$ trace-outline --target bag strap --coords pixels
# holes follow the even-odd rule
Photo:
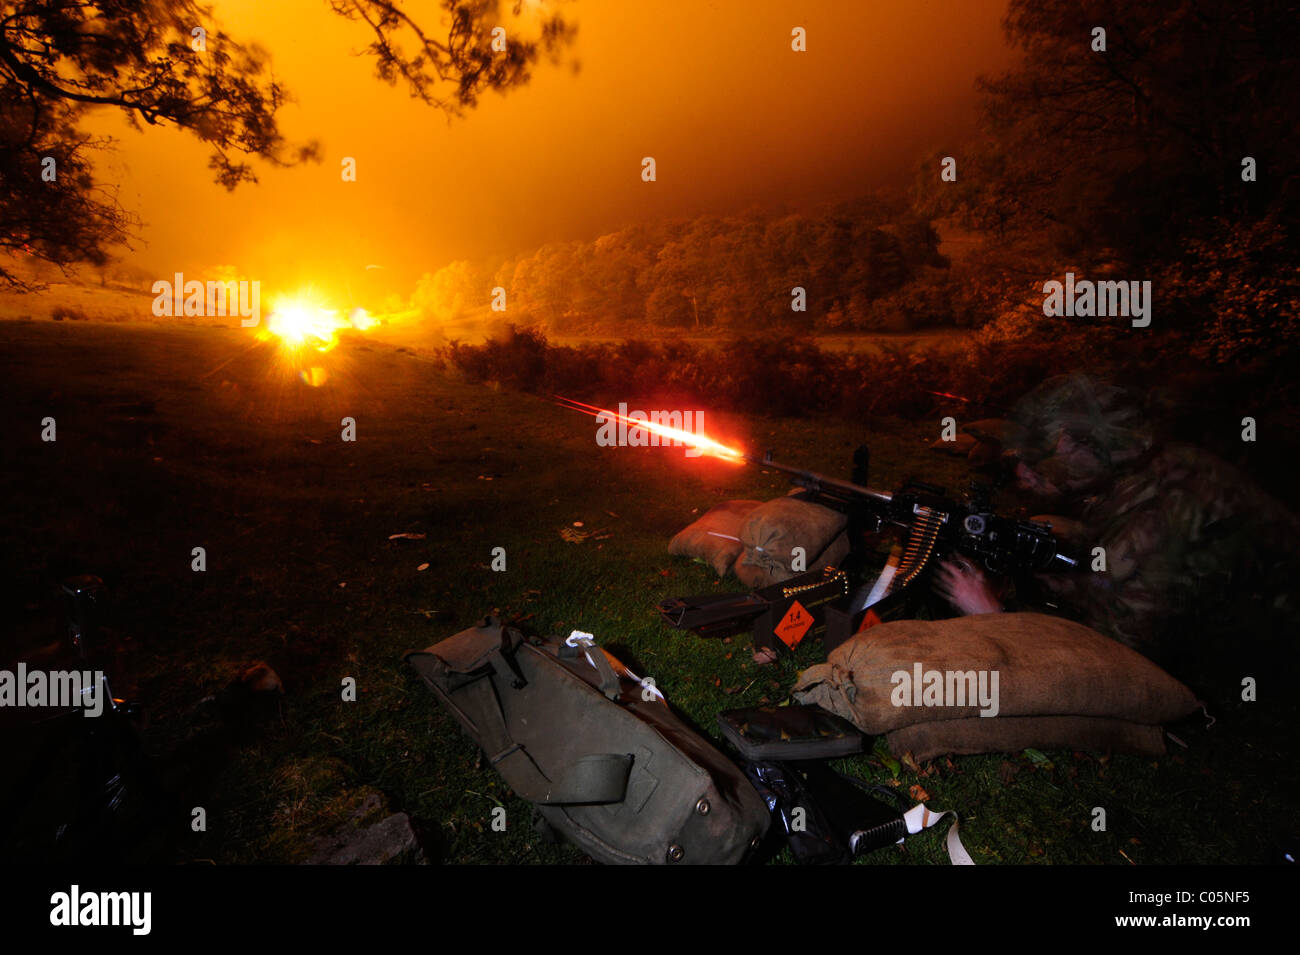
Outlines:
[[[909,834],[918,832],[934,825],[947,816],[952,816],[953,820],[944,842],[952,865],[971,865],[975,864],[959,838],[959,815],[953,810],[937,812],[931,810],[922,803],[918,803],[904,814]]]
[[[527,686],[527,682],[515,658],[518,647],[522,644],[523,640],[522,634],[510,627],[502,626],[500,646],[490,654],[495,658],[500,660],[513,675],[512,685],[514,689],[522,689]]]
[[[598,687],[610,701],[616,701],[621,694],[622,687],[620,677],[615,671],[606,652],[595,644],[593,634],[574,630],[565,641],[566,646],[583,649],[587,659],[596,669],[599,676],[599,683]]]

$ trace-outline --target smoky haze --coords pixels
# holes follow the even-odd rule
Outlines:
[[[230,265],[275,287],[310,286],[341,298],[409,291],[416,278],[455,259],[514,254],[553,240],[589,237],[641,220],[761,209],[790,210],[907,183],[921,154],[959,142],[977,118],[973,80],[1010,62],[1000,25],[1006,0],[876,3],[820,2],[734,2],[577,0],[563,8],[579,29],[567,62],[538,64],[530,84],[505,96],[490,93],[462,119],[451,119],[376,79],[365,27],[332,14],[320,0],[220,0],[213,10],[224,31],[270,50],[275,76],[295,98],[279,115],[288,138],[320,140],[322,162],[284,169],[257,163],[260,182],[229,193],[211,181],[205,144],[172,129],[131,130],[114,110],[95,113],[86,127],[119,138],[118,152],[99,166],[102,179],[121,185],[120,200],[144,221],[129,261],[160,275]],[[657,160],[657,183],[640,180],[644,156]],[[792,28],[806,29],[807,52],[791,51]],[[357,182],[341,181],[343,158],[356,159]]]

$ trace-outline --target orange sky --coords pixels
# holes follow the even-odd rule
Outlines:
[[[330,13],[324,0],[216,0],[216,13],[228,32],[271,50],[275,73],[297,99],[279,115],[289,139],[320,139],[324,162],[285,170],[258,164],[259,184],[228,193],[211,182],[205,145],[174,130],[131,131],[112,110],[97,113],[87,127],[119,137],[118,154],[101,165],[102,178],[122,183],[120,201],[143,218],[143,245],[130,260],[164,277],[227,263],[273,287],[312,284],[335,296],[367,281],[366,265],[382,265],[390,290],[409,291],[417,277],[454,259],[523,252],[551,239],[590,238],[638,219],[743,211],[755,205],[797,209],[822,200],[849,197],[883,183],[902,184],[919,154],[954,141],[975,119],[973,78],[1004,66],[1009,56],[999,28],[1006,0],[914,0],[907,2],[804,0],[575,0],[564,8],[580,30],[571,54],[580,71],[539,64],[530,85],[505,96],[489,94],[464,119],[452,120],[374,78],[373,60],[353,54],[367,42],[367,28]],[[658,162],[658,182],[642,183],[639,160],[649,154]],[[339,165],[344,155],[357,158],[359,182],[343,183]],[[808,52],[790,51],[793,26],[806,27]]]

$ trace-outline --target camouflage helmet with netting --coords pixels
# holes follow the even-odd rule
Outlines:
[[[1125,469],[1146,455],[1153,443],[1152,429],[1140,399],[1132,393],[1109,382],[1082,374],[1070,374],[1048,379],[1021,400],[1013,413],[1009,439],[1011,445],[1027,463],[1045,471],[1054,472],[1068,483],[1090,482],[1097,475],[1080,473],[1080,469],[1095,470],[1079,456],[1061,454],[1062,438],[1067,436],[1075,447],[1085,447],[1096,460],[1099,470],[1109,474]]]

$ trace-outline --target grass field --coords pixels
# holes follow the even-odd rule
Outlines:
[[[599,448],[593,420],[529,396],[458,382],[423,355],[377,343],[350,340],[320,360],[328,380],[310,387],[268,346],[235,329],[33,321],[0,323],[0,386],[6,411],[0,490],[4,631],[0,667],[54,657],[56,583],[64,574],[90,571],[105,577],[115,596],[108,627],[117,644],[118,693],[143,700],[150,716],[144,740],[184,813],[163,819],[138,857],[158,861],[293,862],[374,794],[413,818],[431,860],[455,863],[578,862],[577,850],[540,844],[529,827],[530,809],[510,794],[401,660],[402,651],[428,646],[493,611],[540,632],[589,631],[639,673],[653,676],[677,710],[714,738],[718,710],[784,698],[798,670],[820,660],[820,647],[805,644],[796,659],[758,668],[743,637],[727,643],[671,632],[652,609],[664,596],[742,589],[665,550],[670,535],[724,498],[773,497],[788,489],[781,476],[658,448]],[[1158,759],[1059,752],[946,759],[911,769],[867,756],[843,766],[880,783],[928,791],[931,806],[961,811],[963,839],[977,863],[1268,862],[1278,834],[1297,830],[1294,706],[1239,701],[1240,669],[1207,668],[1182,675],[1219,719],[1210,731],[1199,717],[1177,731],[1191,747]],[[869,435],[848,424],[718,417],[709,430],[819,470],[843,475],[853,446],[869,440],[879,487],[914,473],[958,489],[966,482],[966,462],[926,452],[934,426],[889,420]],[[278,671],[286,693],[273,711],[232,724],[212,716],[225,688],[257,660]],[[6,855],[31,860],[57,803],[39,791],[16,820]],[[875,863],[947,863],[940,834],[931,832],[869,857]],[[22,785],[34,734],[11,725],[4,735],[14,765],[0,789]],[[191,832],[189,808],[206,809],[207,832]],[[489,812],[506,806],[508,831],[492,832]],[[494,547],[506,548],[506,572],[489,569]],[[57,442],[41,442],[41,420],[57,422]],[[192,548],[206,548],[206,572],[191,570]],[[345,677],[357,680],[357,702],[342,702]],[[340,440],[345,416],[356,421],[356,442]],[[1089,827],[1098,805],[1107,810],[1106,832]],[[634,409],[654,396],[617,395]]]

